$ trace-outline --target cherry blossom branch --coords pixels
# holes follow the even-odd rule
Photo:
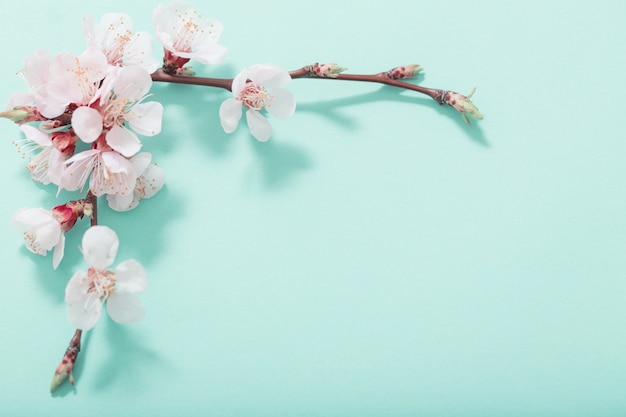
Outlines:
[[[347,74],[342,72],[346,69],[334,64],[321,64],[315,63],[289,72],[289,76],[293,79],[306,78],[365,82],[382,84],[413,91],[427,95],[441,105],[447,104],[460,112],[467,124],[471,124],[468,115],[476,119],[482,119],[482,115],[470,99],[473,94],[474,90],[467,96],[451,91],[425,87],[399,80],[414,77],[422,68],[418,65],[410,65],[397,67],[387,71],[374,74]],[[160,69],[151,74],[152,81],[207,86],[221,88],[232,92],[233,79],[197,77],[185,75],[179,75],[163,69]]]
[[[73,374],[73,370],[79,353],[81,349],[81,345],[82,329],[76,329],[75,332],[61,361],[55,370],[50,387],[50,391],[51,393],[57,389],[68,377],[70,382],[74,386],[75,380]],[[88,213],[84,213],[90,216],[90,224],[92,227],[98,225],[97,208],[97,197],[89,190],[85,199],[85,206],[90,207]]]

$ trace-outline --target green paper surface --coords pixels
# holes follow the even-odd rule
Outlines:
[[[620,1],[542,2],[309,2],[273,1],[196,2],[201,15],[217,18],[226,26],[220,42],[230,50],[223,64],[208,67],[192,62],[199,76],[230,77],[253,63],[275,63],[290,71],[313,62],[334,62],[354,73],[375,73],[414,62],[424,67],[419,84],[466,93],[478,88],[472,99],[486,118],[467,127],[458,113],[415,93],[376,85],[324,80],[293,80],[288,86],[297,98],[297,112],[286,120],[271,119],[273,135],[267,144],[255,141],[243,120],[234,134],[224,134],[217,111],[229,92],[195,86],[155,84],[152,91],[165,108],[162,133],[142,142],[166,175],[166,188],[131,212],[115,213],[101,200],[100,223],[116,230],[121,244],[115,264],[134,257],[148,272],[149,288],[141,297],[148,314],[139,324],[121,326],[104,316],[85,336],[75,373],[76,386],[65,385],[50,396],[49,383],[74,331],[65,314],[64,287],[75,270],[87,268],[78,247],[87,222],[83,221],[67,236],[65,259],[53,272],[50,258],[30,254],[9,220],[20,207],[53,207],[79,195],[33,184],[12,141],[22,137],[18,127],[0,119],[1,198],[0,215],[2,286],[0,293],[0,414],[8,416],[385,416],[616,416],[626,414],[626,255],[626,144],[623,121],[626,3]],[[1,25],[0,101],[27,87],[18,75],[23,59],[35,50],[83,52],[82,15],[121,11],[131,16],[134,29],[152,32],[152,11],[158,2],[35,0],[2,4]]]

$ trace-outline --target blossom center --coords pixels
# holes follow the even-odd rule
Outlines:
[[[110,128],[114,126],[123,126],[124,124],[125,116],[131,106],[129,98],[122,98],[117,96],[111,92],[111,96],[104,107],[101,109],[103,116],[103,124],[106,128]]]
[[[79,87],[83,98],[83,102],[88,102],[96,93],[99,87],[99,83],[93,81],[94,76],[94,72],[93,68],[89,67],[83,67],[80,62],[78,58],[75,58],[75,67],[72,69],[68,69],[68,71],[72,72],[74,79],[76,83]]]
[[[248,82],[237,98],[237,100],[241,101],[244,106],[250,109],[256,110],[260,110],[267,106],[270,106],[273,100],[273,96],[269,93],[265,87],[259,86],[252,82]]]
[[[93,268],[89,268],[87,278],[90,282],[87,292],[90,293],[104,301],[108,299],[111,294],[115,291],[115,285],[116,281],[115,274],[112,270],[99,271]]]

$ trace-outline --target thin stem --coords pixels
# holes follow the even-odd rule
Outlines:
[[[289,73],[292,79],[305,78],[312,78],[328,80],[339,80],[365,82],[377,83],[415,91],[429,96],[435,100],[440,104],[443,104],[443,96],[445,92],[443,90],[424,87],[390,78],[383,76],[380,74],[369,75],[363,74],[347,74],[345,73],[337,74],[332,77],[320,77],[313,75],[307,67],[304,67],[297,70],[292,71]]]
[[[95,226],[98,225],[98,217],[97,196],[95,196],[90,190],[86,196],[86,200],[90,203],[91,203],[92,208],[91,221],[91,226]]]
[[[161,69],[160,69],[151,74],[152,80],[156,82],[163,82],[204,86],[221,88],[230,91],[233,79],[212,78],[177,75],[171,75],[166,73]]]
[[[369,75],[363,74],[348,74],[344,73],[338,74],[332,77],[320,77],[312,73],[309,66],[288,72],[292,79],[307,78],[330,80],[340,80],[377,83],[415,91],[429,96],[440,104],[444,104],[443,98],[446,92],[443,90],[424,87],[383,76],[380,74]],[[170,75],[159,69],[151,75],[153,81],[195,85],[221,88],[230,91],[233,79],[219,78],[212,78],[177,75]]]

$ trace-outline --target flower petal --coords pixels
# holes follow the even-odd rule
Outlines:
[[[262,142],[269,140],[272,131],[270,123],[257,111],[249,109],[246,113],[246,117],[249,129],[252,135],[258,140]]]
[[[130,193],[126,195],[114,194],[107,194],[106,197],[110,208],[114,210],[119,212],[128,211],[134,208],[138,205],[139,201],[136,197],[135,193]]]
[[[71,191],[82,189],[92,171],[101,152],[100,150],[95,149],[91,149],[78,153],[66,161],[68,165],[59,179],[59,187]]]
[[[139,66],[134,66],[126,67],[121,67],[114,80],[112,89],[118,97],[123,97],[129,99],[130,102],[138,101],[148,93],[152,85],[152,79],[148,72],[143,68]]]
[[[27,139],[33,142],[42,147],[52,146],[52,142],[49,135],[41,130],[30,125],[25,124],[20,126],[20,130],[24,133]]]
[[[61,234],[59,241],[54,247],[53,258],[53,269],[55,269],[56,270],[62,259],[64,255],[65,238],[64,234]]]
[[[135,132],[144,136],[153,136],[160,133],[162,125],[163,105],[158,102],[148,102],[135,105],[129,113],[124,118]]]
[[[132,294],[127,292],[120,292],[116,291],[107,299],[107,310],[110,318],[119,323],[133,323],[142,319],[145,315],[145,308],[138,298]]]
[[[242,103],[234,98],[229,98],[222,103],[219,110],[220,121],[225,133],[232,133],[236,129],[240,119],[242,115]]]
[[[115,270],[116,282],[117,288],[121,290],[133,293],[141,293],[147,289],[147,276],[145,270],[141,264],[134,260],[128,260],[119,264]]]
[[[119,246],[119,240],[115,232],[111,229],[105,226],[91,226],[85,233],[82,240],[82,251],[86,262],[97,270],[103,271],[113,263]]]
[[[74,110],[71,121],[73,129],[77,135],[83,142],[90,143],[94,142],[99,137],[102,132],[103,126],[103,119],[101,114],[96,109],[85,106],[81,106]]]
[[[290,116],[294,113],[296,107],[296,103],[294,95],[289,90],[282,88],[273,88],[272,91],[273,98],[272,103],[265,107],[269,113],[274,116],[280,119],[284,119]]]
[[[164,185],[165,178],[163,170],[155,164],[150,164],[144,171],[142,175],[143,179],[143,187],[141,190],[141,198],[150,198],[156,194]]]
[[[256,64],[248,68],[248,78],[257,85],[261,85],[270,88],[278,87],[292,80],[291,77],[287,71],[274,64]]]
[[[116,151],[127,157],[131,157],[141,149],[141,142],[135,133],[124,127],[114,125],[106,135],[107,144]]]

